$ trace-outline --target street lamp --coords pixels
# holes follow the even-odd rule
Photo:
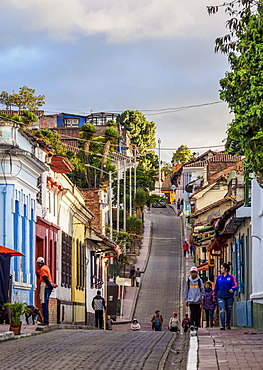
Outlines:
[[[112,171],[107,172],[94,166],[89,164],[85,164],[85,166],[93,168],[109,175],[109,202],[110,220],[110,240],[112,240],[113,232],[113,225],[112,208]]]

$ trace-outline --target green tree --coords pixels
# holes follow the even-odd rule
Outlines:
[[[228,13],[231,18],[227,24],[230,34],[224,39],[216,39],[218,50],[225,52],[228,56],[231,71],[226,73],[225,78],[220,80],[220,98],[228,103],[230,110],[234,115],[234,118],[229,126],[227,133],[228,135],[226,146],[227,151],[233,154],[245,155],[245,160],[246,176],[253,172],[256,176],[259,183],[262,185],[263,173],[263,100],[263,74],[262,70],[263,58],[263,5],[262,1],[243,1],[239,0],[231,3],[231,7],[226,7]],[[238,9],[234,8],[239,5]]]
[[[0,97],[0,103],[6,106],[6,109],[10,109],[12,106],[16,106],[19,110],[25,109],[30,110],[37,110],[37,109],[45,104],[45,97],[44,95],[40,95],[36,96],[35,93],[35,89],[30,88],[26,86],[24,86],[19,88],[19,92],[17,93],[13,92],[13,94],[9,94],[8,92],[4,91],[1,92]]]
[[[142,214],[143,216],[143,211],[145,206],[147,202],[147,194],[143,189],[139,188],[136,192],[135,194],[134,201],[134,205],[137,211],[137,214],[140,218]]]
[[[161,163],[161,170],[164,171],[165,176],[168,176],[173,174],[172,166],[171,163],[169,163],[164,161],[162,162]]]
[[[193,156],[190,149],[185,145],[181,145],[173,155],[172,159],[172,163],[175,164],[184,164],[188,162]]]
[[[10,110],[13,104],[12,96],[7,92],[6,91],[2,91],[0,94],[0,104],[4,105],[6,110]]]
[[[219,51],[223,53],[228,54],[233,51],[237,50],[237,46],[239,42],[239,37],[246,27],[252,16],[262,11],[262,0],[232,0],[232,1],[217,5],[207,6],[207,10],[209,15],[217,13],[220,9],[224,9],[229,18],[226,23],[226,26],[229,32],[229,33],[221,37],[218,37],[215,41],[215,51],[218,52]]]
[[[56,155],[66,155],[67,153],[66,149],[66,145],[61,142],[61,137],[57,132],[57,131],[50,130],[46,128],[42,128],[44,129],[35,130],[31,131],[34,132],[35,136],[42,139],[53,148]]]
[[[141,164],[144,168],[154,168],[158,167],[158,161],[156,166],[156,158],[159,159],[152,150],[149,154],[148,150],[155,147],[156,143],[155,141],[156,129],[156,123],[152,121],[147,121],[146,117],[142,113],[138,111],[134,111],[126,110],[121,114],[120,118],[120,122],[124,127],[125,129],[129,131],[132,137],[132,143],[136,145],[139,149],[139,153],[148,153],[140,158]]]
[[[131,246],[131,251],[133,250],[134,252],[135,241],[141,238],[142,230],[143,223],[141,219],[134,215],[127,217],[126,222],[126,227],[127,231],[129,234]]]

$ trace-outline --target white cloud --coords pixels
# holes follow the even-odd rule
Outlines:
[[[20,15],[19,22],[22,29],[32,32],[46,32],[52,40],[60,41],[74,40],[78,33],[85,36],[100,34],[104,35],[108,42],[120,43],[151,39],[171,39],[175,37],[190,37],[195,38],[208,36],[208,29],[210,34],[214,32],[218,36],[218,28],[223,29],[223,23],[222,16],[218,15],[213,16],[213,21],[206,11],[207,0],[188,0],[184,1],[164,0],[85,0],[2,0],[2,6],[6,5],[6,10],[11,8],[13,12],[18,11]],[[2,18],[4,13],[2,7]]]

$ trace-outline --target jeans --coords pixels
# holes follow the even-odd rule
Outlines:
[[[95,327],[98,327],[99,324],[100,329],[103,329],[103,310],[95,310]]]
[[[233,304],[234,299],[233,297],[225,298],[219,298],[218,296],[218,303],[220,311],[220,318],[222,327],[229,326],[230,322]]]
[[[190,310],[190,317],[191,325],[198,328],[200,325],[200,317],[201,311],[200,304],[189,304]]]
[[[49,324],[49,298],[51,294],[52,290],[48,287],[47,288],[46,286],[44,295],[45,293],[44,300],[45,298],[45,303],[42,303],[42,309],[43,313],[44,321],[45,324]]]
[[[162,327],[161,326],[157,326],[157,328],[155,325],[155,331],[162,331]]]
[[[214,309],[207,309],[205,310],[206,316],[206,321],[208,324],[210,320],[211,323],[214,319]]]

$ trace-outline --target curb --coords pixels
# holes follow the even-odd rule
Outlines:
[[[55,325],[43,326],[38,326],[34,332],[30,333],[23,333],[19,335],[13,335],[15,334],[11,331],[0,333],[0,342],[6,341],[14,339],[18,339],[33,336],[42,334],[57,330],[80,330],[78,329],[87,330],[100,330],[96,328],[89,326],[72,325],[68,324],[69,325],[63,324],[53,324]]]
[[[187,370],[196,370],[197,368],[197,363],[198,359],[197,355],[198,347],[198,343],[197,336],[193,336],[195,337],[190,337],[189,349],[187,361]]]
[[[6,332],[0,333],[0,341],[4,341],[8,340],[16,338],[15,337],[14,332],[12,331],[8,331]]]

